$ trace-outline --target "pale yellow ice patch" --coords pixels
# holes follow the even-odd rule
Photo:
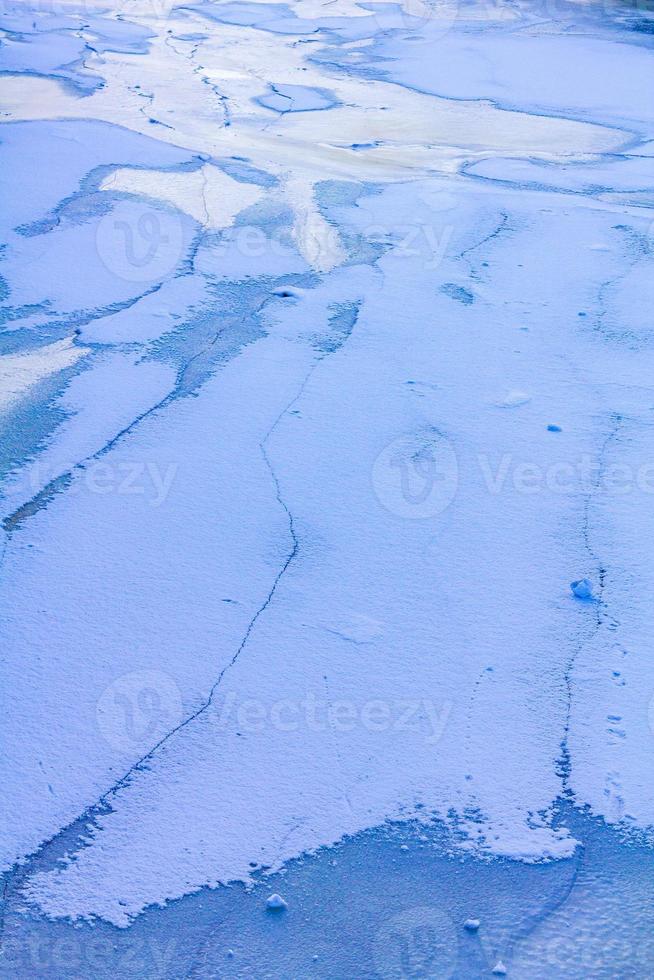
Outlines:
[[[105,52],[100,60],[91,55],[85,62],[105,79],[105,86],[86,98],[79,98],[52,79],[4,79],[8,119],[68,117],[101,119],[192,150],[209,154],[248,156],[253,164],[276,174],[299,167],[314,174],[314,180],[336,177],[376,181],[401,180],[431,172],[450,172],[468,161],[487,156],[513,154],[552,160],[569,159],[616,149],[625,141],[623,132],[590,123],[503,110],[485,102],[452,100],[426,95],[387,81],[346,77],[307,60],[306,45],[298,46],[294,36],[278,35],[248,27],[221,25],[220,31],[200,43],[180,40],[178,35],[208,26],[204,19],[188,14],[182,23],[169,19],[170,36],[153,38],[146,56]],[[331,90],[342,105],[322,112],[287,113],[282,118],[258,105],[255,100],[269,90],[270,82],[320,87]],[[374,144],[353,154],[349,144]],[[149,117],[166,124],[153,130]],[[140,91],[148,93],[147,114]],[[225,126],[228,105],[231,125]]]
[[[101,190],[119,191],[152,197],[171,204],[178,209],[188,214],[208,229],[217,229],[229,227],[238,213],[258,200],[263,192],[259,187],[234,180],[214,165],[205,164],[201,169],[191,172],[163,172],[155,170],[121,168],[108,175],[99,186]]]
[[[456,173],[466,164],[484,158],[507,155],[552,161],[579,160],[619,148],[625,140],[623,132],[596,124],[504,110],[484,101],[451,100],[416,92],[392,82],[346,76],[306,57],[314,42],[245,26],[223,24],[212,32],[206,19],[186,9],[183,16],[172,10],[165,27],[146,18],[145,24],[159,34],[150,39],[147,55],[110,52],[86,57],[85,65],[104,79],[105,86],[83,99],[53,79],[6,78],[3,85],[6,103],[3,119],[92,118],[119,125],[193,152],[226,158],[234,156],[279,178],[281,194],[293,210],[293,233],[301,254],[317,271],[327,271],[342,263],[345,254],[337,236],[316,207],[313,187],[325,178],[382,183],[417,179],[431,173]],[[208,165],[193,173],[178,174],[120,169],[104,181],[103,188],[148,195],[172,203],[211,229],[229,226],[239,211],[259,199],[261,189],[232,180],[216,167]],[[278,114],[257,103],[273,84],[299,85],[331,90],[339,104],[325,111]],[[306,0],[294,8],[300,16],[315,16],[321,6],[318,0]],[[454,13],[446,0],[436,11],[444,18]],[[334,15],[337,6],[320,9]],[[153,128],[150,118],[164,124]]]
[[[68,90],[63,82],[50,78],[22,75],[7,75],[0,78],[0,120],[7,121],[56,118],[63,114],[77,115],[75,108],[78,97]]]

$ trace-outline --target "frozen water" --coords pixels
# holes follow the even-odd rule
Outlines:
[[[12,931],[128,935],[213,900],[247,920],[248,887],[256,890],[255,975],[266,975],[272,929],[291,929],[305,960],[280,951],[274,975],[357,975],[395,976],[393,936],[435,935],[438,976],[498,970],[535,977],[520,926],[488,939],[489,900],[471,885],[453,910],[434,909],[418,881],[423,837],[444,880],[509,873],[508,895],[570,869],[594,834],[604,834],[616,880],[639,879],[630,846],[646,860],[654,818],[652,629],[654,484],[651,463],[653,133],[649,15],[595,3],[417,4],[338,2],[66,3],[8,3],[3,12],[2,216],[0,365],[4,752],[0,777],[8,804],[1,842]],[[322,848],[355,855],[339,894],[346,909],[367,891],[353,869],[361,852],[380,855],[373,878],[380,894],[395,896],[391,863],[402,862],[406,896],[364,942],[365,916],[349,923],[354,951],[329,962],[305,918],[264,915],[273,879],[294,912],[303,905],[281,872],[315,851],[316,885],[329,874]],[[561,974],[581,978],[616,920],[635,938],[650,935],[644,902],[627,926],[619,903],[595,928],[597,859],[587,891],[570,888],[584,928],[576,934],[558,911],[533,927],[547,946],[559,926],[580,954]],[[183,968],[221,972],[212,948]],[[626,974],[615,936],[611,956],[602,976]],[[417,833],[386,848],[388,822]],[[232,936],[233,970],[249,970]],[[647,943],[640,975],[652,973]],[[481,925],[460,927],[474,910]]]

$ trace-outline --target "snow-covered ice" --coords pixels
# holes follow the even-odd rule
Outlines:
[[[529,864],[572,861],[581,843],[568,814],[580,811],[647,845],[654,825],[654,604],[652,423],[654,132],[651,98],[654,20],[644,11],[593,3],[430,4],[289,2],[28,3],[5,4],[1,24],[2,322],[0,329],[0,478],[3,710],[3,862],[13,899],[39,915],[129,927],[148,909],[201,891],[282,871],[293,859],[394,822],[440,828],[457,855]],[[421,907],[393,928],[451,929]],[[451,931],[472,941],[487,925],[464,914]],[[511,948],[493,948],[492,973],[511,973]],[[270,888],[266,907],[287,907]]]

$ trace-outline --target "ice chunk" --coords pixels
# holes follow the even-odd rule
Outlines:
[[[266,904],[268,910],[277,911],[282,911],[288,908],[286,901],[278,894],[274,893],[268,897]]]
[[[593,587],[591,581],[586,578],[580,580],[574,581],[570,584],[570,588],[575,596],[583,600],[590,600],[594,598]]]
[[[474,932],[478,930],[481,924],[479,919],[469,918],[464,923],[464,928],[469,931]]]
[[[497,962],[492,971],[493,975],[503,976],[507,974],[507,969],[502,960],[500,958]]]

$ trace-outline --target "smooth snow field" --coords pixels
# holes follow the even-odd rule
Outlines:
[[[654,977],[654,12],[637,0],[324,0],[26,0],[5,2],[0,15],[0,629],[3,918],[0,977],[521,978]]]

